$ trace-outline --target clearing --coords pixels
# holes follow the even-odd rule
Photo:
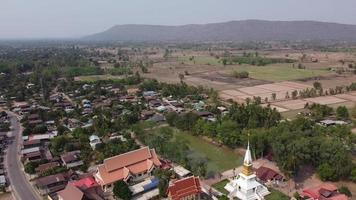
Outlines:
[[[203,139],[189,134],[185,132],[177,131],[175,136],[185,140],[189,142],[188,146],[191,148],[193,152],[191,156],[200,156],[204,157],[208,159],[208,171],[218,172],[222,172],[226,170],[234,168],[241,165],[242,161],[241,159],[241,155],[231,149],[216,146],[208,142]]]
[[[124,77],[122,76],[115,76],[107,74],[105,75],[96,75],[82,76],[78,76],[74,78],[75,81],[92,82],[98,81],[101,80],[112,80],[121,79]]]
[[[272,64],[274,65],[260,66],[251,66],[247,65],[235,66],[232,68],[237,71],[245,71],[249,72],[249,76],[254,79],[255,79],[278,82],[279,81],[295,80],[326,75],[330,73],[329,71],[321,69],[302,69],[294,68],[293,69],[292,64],[288,65],[284,64]]]
[[[226,195],[228,195],[228,191],[224,188],[229,181],[230,180],[226,179],[224,180],[223,180],[219,182],[212,185],[213,188]]]

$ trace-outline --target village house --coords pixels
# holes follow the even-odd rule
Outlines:
[[[200,182],[199,177],[196,177],[192,176],[186,178],[175,181],[170,184],[167,190],[168,198],[170,200],[184,200],[188,199],[193,200],[199,200],[202,192],[202,190]]]
[[[127,182],[131,181],[139,181],[150,176],[152,171],[156,168],[162,166],[158,158],[154,149],[149,149],[149,147],[143,147],[143,148],[112,157],[104,160],[104,163],[98,166],[96,172],[94,176],[96,180],[102,187],[105,190],[112,188],[113,183],[122,180]]]
[[[93,177],[87,177],[76,181],[72,181],[68,183],[65,189],[60,191],[57,193],[58,197],[59,200],[103,200],[104,198],[104,194],[101,188],[98,184]]]
[[[339,193],[337,187],[334,185],[330,183],[325,183],[317,187],[312,188],[304,189],[301,195],[301,196],[310,200],[348,200],[348,198],[346,195],[342,194]]]
[[[91,135],[89,138],[89,142],[92,149],[95,150],[97,145],[102,143],[100,139],[97,135]]]
[[[68,168],[75,168],[80,166],[84,164],[80,157],[80,151],[78,150],[76,151],[68,152],[62,155],[61,154],[61,159],[63,163],[63,165],[67,167]]]
[[[40,178],[35,181],[35,184],[39,190],[40,194],[42,195],[46,195],[57,192],[64,189],[66,186],[68,181],[65,175],[66,174],[60,173],[62,174],[57,174],[44,177]]]

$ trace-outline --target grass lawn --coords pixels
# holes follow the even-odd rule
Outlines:
[[[105,75],[95,75],[83,76],[79,76],[75,77],[75,79],[73,80],[78,81],[89,82],[93,82],[101,80],[110,80],[121,79],[124,77],[122,76],[115,76],[107,74]]]
[[[292,68],[292,65],[280,65],[276,64],[278,65],[258,66],[248,66],[244,65],[235,67],[233,68],[237,71],[248,71],[251,78],[263,80],[274,81],[282,81],[293,80],[312,77],[324,75],[325,75],[331,72],[326,70],[316,69],[302,69]]]
[[[289,200],[290,198],[290,197],[286,195],[281,192],[278,191],[274,189],[269,188],[269,191],[272,193],[265,197],[266,200]]]
[[[220,192],[226,195],[228,195],[228,191],[224,189],[225,185],[230,181],[226,179],[221,181],[217,183],[216,183],[213,185],[211,186]]]
[[[220,59],[216,59],[215,57],[207,56],[194,56],[194,59],[192,60],[190,60],[191,56],[181,56],[183,57],[178,57],[178,61],[181,62],[183,62],[187,64],[205,65],[221,65],[222,67],[222,62],[221,64]]]
[[[233,150],[216,146],[200,138],[181,131],[176,131],[176,137],[179,137],[189,142],[188,146],[192,149],[193,153],[189,156],[194,159],[194,156],[200,156],[204,157],[208,159],[208,171],[221,172],[234,168],[242,164],[241,156],[234,152]]]

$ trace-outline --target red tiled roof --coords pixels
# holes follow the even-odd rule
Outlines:
[[[87,177],[82,179],[81,179],[77,181],[72,182],[73,185],[82,189],[87,189],[89,188],[98,186],[98,184],[93,177]]]
[[[68,183],[64,190],[58,192],[58,196],[59,196],[64,200],[82,200],[84,196],[84,194],[81,190],[71,183]]]
[[[187,178],[176,181],[171,185],[169,186],[167,191],[170,198],[170,199],[175,200],[180,200],[186,197],[193,195],[197,195],[201,193],[201,187],[200,182],[198,177],[196,177],[192,176]]]
[[[127,180],[130,174],[135,174],[144,173],[151,170],[154,166],[158,167],[161,166],[161,163],[156,155],[155,150],[145,147],[140,149],[129,152],[104,160],[103,164],[98,166],[97,170],[97,174],[94,176],[100,185],[106,185],[121,180]]]
[[[302,196],[307,197],[309,197],[316,200],[318,199],[321,200],[348,200],[347,196],[339,193],[337,191],[337,187],[334,185],[330,183],[325,183],[321,185],[321,186],[313,188],[304,189],[302,195]],[[327,195],[327,197],[322,196],[324,195]]]
[[[282,177],[280,174],[273,170],[269,168],[265,167],[261,166],[263,167],[261,167],[256,170],[256,174],[258,178],[265,182],[271,180],[279,180],[283,179],[283,175]]]

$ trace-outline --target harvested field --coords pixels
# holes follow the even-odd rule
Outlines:
[[[275,109],[279,112],[285,112],[289,111],[289,110],[278,106],[266,104],[262,104],[262,107],[266,107],[269,106],[273,109]]]
[[[291,100],[283,101],[274,103],[272,104],[278,106],[291,110],[303,109],[305,105],[308,102],[303,100],[298,99],[296,100]]]
[[[214,72],[208,72],[198,73],[192,74],[192,76],[197,77],[208,80],[216,82],[219,82],[229,84],[233,84],[237,86],[237,87],[242,86],[246,87],[248,86],[252,86],[264,84],[269,83],[269,81],[258,80],[250,78],[239,79],[232,76],[228,74],[223,73],[216,71],[212,71]]]
[[[267,84],[250,87],[245,87],[237,89],[232,89],[224,90],[219,94],[223,94],[228,95],[241,100],[245,100],[248,98],[252,98],[255,96],[259,96],[262,100],[266,99],[271,100],[272,98],[272,94],[275,93],[276,95],[276,99],[279,100],[284,100],[288,91],[289,95],[291,93],[295,90],[300,90],[304,89],[309,88],[309,86],[297,83],[291,82],[281,82],[279,83]]]
[[[320,97],[310,98],[304,99],[307,101],[311,103],[315,103],[323,105],[334,104],[346,102],[347,100],[335,97],[336,96],[324,96]]]
[[[334,96],[336,97],[347,100],[351,101],[356,102],[356,92],[354,95],[350,94],[340,94]]]

